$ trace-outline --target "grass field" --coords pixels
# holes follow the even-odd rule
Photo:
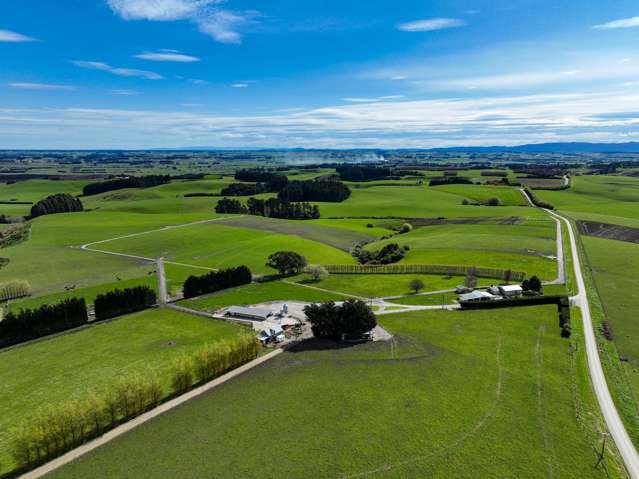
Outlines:
[[[218,321],[214,321],[169,310],[149,310],[113,321],[96,325],[46,340],[0,352],[0,375],[3,379],[0,388],[0,472],[11,464],[8,456],[7,445],[11,428],[26,420],[39,408],[77,397],[82,397],[92,390],[97,390],[128,374],[151,370],[159,373],[167,390],[170,385],[169,370],[175,358],[195,350],[204,344],[236,335],[241,331],[241,327]]]
[[[326,278],[316,282],[306,275],[302,275],[296,282],[334,291],[337,291],[367,298],[371,298],[409,294],[413,293],[409,286],[410,282],[415,279],[421,279],[425,286],[422,292],[452,289],[463,283],[464,277],[455,277],[436,275],[410,274],[332,274]]]
[[[639,279],[636,274],[639,269],[639,245],[618,241],[587,237],[582,237],[582,239],[598,292],[601,299],[606,317],[611,322],[614,335],[614,340],[620,355],[628,361],[625,365],[625,369],[636,399],[639,399],[639,322],[634,314],[628,313],[639,311],[639,296],[628,292],[638,291],[639,286]]]
[[[636,205],[639,201],[639,178],[616,176],[577,176],[572,179],[572,186],[569,190],[557,191],[537,191],[535,195],[550,202],[559,210],[576,219],[592,220],[635,227],[639,227],[639,209]]]
[[[447,185],[434,187],[435,190],[445,192],[459,196],[460,200],[465,199],[471,200],[484,204],[489,198],[498,198],[501,202],[503,206],[527,206],[527,203],[520,191],[512,187],[500,186],[455,185]]]
[[[366,249],[377,250],[389,243],[395,242],[410,249],[402,262],[406,263],[417,264],[470,265],[480,267],[508,269],[526,272],[530,275],[536,275],[545,280],[555,279],[557,274],[556,261],[550,258],[556,254],[556,226],[552,220],[526,222],[520,225],[493,225],[487,224],[471,225],[441,225],[419,228],[409,233],[368,245]]]
[[[350,198],[342,203],[321,203],[322,218],[343,217],[382,217],[429,218],[446,217],[450,218],[463,217],[522,216],[542,218],[544,214],[532,208],[524,206],[482,207],[465,206],[461,204],[463,198],[457,194],[425,186],[386,187],[379,186],[354,190]],[[494,187],[475,186],[473,190],[477,196],[486,188],[486,192],[481,195],[494,196]],[[521,200],[514,200],[516,189],[499,189],[500,192],[518,204],[524,204]]]
[[[228,226],[218,223],[210,223],[163,231],[142,236],[103,243],[99,246],[110,251],[155,258],[162,256],[169,261],[215,268],[233,267],[243,264],[249,266],[254,273],[274,273],[275,271],[265,266],[268,256],[275,252],[283,250],[293,250],[304,254],[310,263],[330,264],[335,263],[353,263],[354,260],[350,254],[327,245],[297,236],[278,234],[252,229]]]
[[[180,305],[198,310],[212,312],[233,305],[252,305],[272,301],[289,301],[293,300],[305,302],[335,301],[347,299],[341,295],[322,291],[282,281],[271,281],[263,283],[255,283],[239,287],[191,300],[184,300],[179,302]]]
[[[397,335],[395,342],[370,344],[346,348],[324,348],[321,344],[286,353],[207,394],[140,427],[50,475],[54,478],[118,477],[246,478],[295,477],[340,478],[373,477],[395,478],[452,477],[522,477],[607,478],[603,468],[593,469],[601,440],[595,429],[597,418],[582,357],[574,354],[569,341],[559,337],[555,307],[535,307],[496,311],[412,313],[383,318],[384,326]],[[615,457],[607,457],[610,477],[621,477]],[[276,443],[277,460],[266,459]]]

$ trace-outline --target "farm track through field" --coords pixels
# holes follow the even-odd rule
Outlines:
[[[217,218],[176,225],[168,226],[122,236],[87,243],[79,247],[82,250],[91,252],[104,254],[146,262],[156,262],[158,258],[152,258],[115,252],[96,248],[92,248],[92,246],[130,238],[132,238],[154,233],[163,232],[175,229],[221,221],[227,219],[225,216],[224,218]],[[216,269],[203,266],[170,261],[164,261],[165,264],[180,266],[209,271],[216,271]]]
[[[375,469],[354,474],[341,476],[342,479],[351,479],[371,476],[382,473],[388,472],[396,468],[428,460],[447,455],[455,450],[463,443],[478,433],[493,416],[501,398],[503,383],[503,368],[501,360],[502,350],[502,338],[500,337],[497,342],[496,351],[496,361],[497,377],[495,389],[495,396],[490,406],[478,422],[470,429],[463,434],[457,439],[447,445],[442,449],[431,454],[411,457],[401,461],[391,464],[384,465]]]

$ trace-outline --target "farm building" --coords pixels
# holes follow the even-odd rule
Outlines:
[[[509,298],[518,297],[523,294],[523,290],[521,286],[517,285],[506,285],[504,286],[499,286],[499,291],[501,295],[505,298]]]
[[[523,290],[521,286],[517,285],[501,285],[497,286],[492,286],[488,288],[488,292],[496,296],[501,296],[504,298],[509,298],[518,297],[523,294]]]
[[[225,315],[235,318],[242,319],[247,319],[260,321],[264,321],[268,319],[273,316],[273,312],[271,310],[260,308],[233,306],[226,310]]]
[[[471,302],[490,301],[495,299],[497,297],[487,292],[481,291],[474,291],[470,293],[459,295],[459,302]]]

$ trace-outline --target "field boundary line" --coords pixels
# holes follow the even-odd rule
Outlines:
[[[165,403],[121,425],[99,437],[35,469],[20,476],[20,479],[38,479],[71,462],[145,423],[209,391],[281,354],[285,349],[277,349],[271,352],[235,369],[212,381]]]
[[[316,290],[320,291],[339,295],[366,301],[370,301],[370,298],[366,298],[361,296],[335,291],[304,284],[283,280],[281,281],[284,283],[289,284]]]

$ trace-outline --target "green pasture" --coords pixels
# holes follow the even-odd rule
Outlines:
[[[109,322],[94,325],[80,330],[0,352],[0,375],[3,379],[0,386],[0,472],[11,467],[7,446],[13,428],[30,417],[40,408],[74,398],[81,398],[91,391],[100,389],[127,375],[151,370],[159,374],[167,391],[170,385],[169,372],[173,362],[177,357],[194,351],[202,345],[236,335],[241,331],[241,327],[220,321],[214,321],[165,309],[159,310],[154,309],[128,316]]]
[[[629,379],[634,388],[635,397],[639,399],[639,321],[634,313],[639,311],[639,295],[635,294],[639,287],[639,278],[636,273],[639,269],[639,245],[625,242],[582,236],[582,240],[598,294],[601,299],[606,319],[611,322],[614,335],[614,340],[620,355],[628,360],[627,371]]]
[[[82,188],[89,181],[79,180],[29,180],[25,181],[20,181],[12,184],[0,183],[0,201],[36,202],[50,195],[58,193],[67,193],[75,195],[81,194]],[[10,205],[0,204],[0,214],[15,215],[26,215],[30,213],[31,205]]]
[[[407,295],[414,293],[410,288],[409,283],[416,278],[424,282],[424,288],[421,292],[435,291],[453,289],[464,282],[464,278],[439,275],[411,274],[332,274],[324,279],[317,281],[312,280],[308,275],[302,275],[294,280],[300,284],[305,284],[325,289],[367,298],[373,298],[390,296]]]
[[[572,187],[566,190],[558,191],[535,191],[537,196],[551,203],[559,210],[576,219],[588,219],[615,224],[639,227],[639,186],[639,178],[619,176],[574,176],[571,181]]]
[[[81,250],[79,246],[90,242],[216,217],[215,213],[155,214],[142,214],[92,211],[79,213],[52,215],[38,218],[33,221],[29,240],[1,250],[0,255],[10,259],[10,263],[0,271],[0,281],[15,279],[29,280],[35,296],[64,291],[64,288],[74,286],[78,289],[101,284],[144,277],[154,269],[152,265],[136,260]]]
[[[605,460],[608,471],[594,467],[602,440],[597,428],[599,417],[589,386],[582,350],[577,352],[559,333],[555,306],[466,312],[425,312],[385,316],[380,322],[397,337],[392,343],[377,343],[341,348],[318,342],[285,353],[202,396],[143,425],[51,474],[53,478],[183,477],[252,478],[300,477],[331,478],[380,477],[386,478],[515,477],[603,478],[623,476],[617,458],[608,452]],[[267,460],[276,443],[277,460]]]
[[[342,203],[320,203],[322,218],[355,217],[379,217],[430,218],[447,217],[445,218],[475,217],[514,216],[540,218],[543,214],[535,209],[524,206],[489,207],[485,206],[466,206],[461,204],[463,198],[456,194],[425,186],[388,187],[380,186],[353,190],[351,197]],[[517,190],[513,190],[504,189],[504,193],[510,198]],[[492,192],[496,187],[475,186],[476,191],[486,188]],[[489,197],[495,195],[490,192]]]
[[[232,305],[252,305],[274,301],[295,301],[306,302],[339,301],[347,298],[339,294],[328,292],[297,284],[292,280],[271,281],[262,283],[254,283],[219,292],[190,300],[183,300],[178,303],[186,307],[202,311],[213,312]]]
[[[149,257],[163,257],[168,261],[190,264],[218,269],[243,265],[249,266],[254,273],[271,274],[276,272],[265,265],[269,255],[277,251],[286,250],[296,251],[304,255],[310,263],[328,264],[335,263],[351,263],[355,261],[350,254],[327,245],[296,236],[270,233],[258,230],[228,226],[218,223],[208,223],[156,232],[140,236],[105,243],[100,246],[110,251]]]
[[[489,198],[498,198],[501,202],[503,206],[527,206],[527,202],[519,190],[511,187],[501,186],[456,185],[446,185],[432,188],[438,191],[442,191],[459,196],[461,201],[467,199],[481,203],[485,203]]]
[[[555,279],[557,274],[556,261],[547,257],[556,255],[556,226],[552,220],[528,222],[520,225],[467,224],[457,225],[452,224],[431,226],[416,229],[411,232],[368,245],[366,249],[377,250],[389,243],[397,243],[410,248],[402,262],[412,264],[466,265],[479,267],[509,269],[526,272],[530,275],[537,275],[544,280]]]

